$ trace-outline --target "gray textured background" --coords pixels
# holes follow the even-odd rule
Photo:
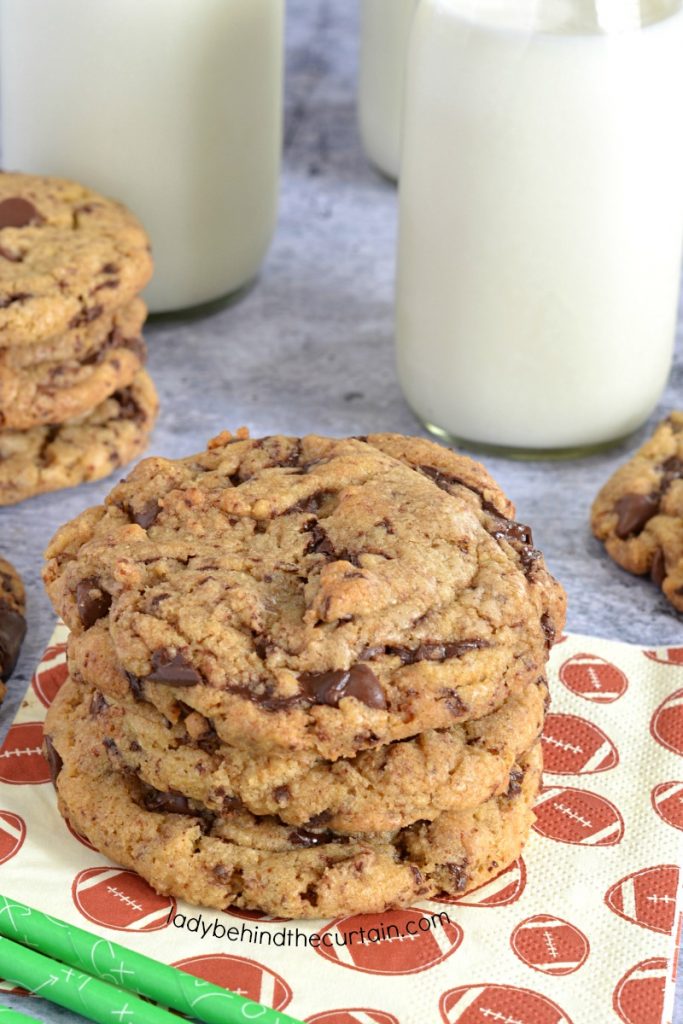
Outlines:
[[[161,395],[161,415],[150,447],[156,454],[178,456],[197,451],[219,430],[246,424],[254,434],[316,432],[343,435],[382,431],[421,432],[401,395],[394,370],[392,343],[392,297],[396,212],[396,190],[369,167],[360,148],[355,116],[357,29],[356,5],[348,0],[288,0],[285,149],[279,226],[259,282],[238,304],[200,320],[149,325],[150,368]],[[535,540],[569,593],[569,629],[645,644],[683,643],[680,618],[650,583],[628,576],[607,559],[587,528],[590,502],[601,484],[640,438],[607,454],[569,462],[518,463],[487,457],[486,464],[517,504],[519,518],[534,525]],[[0,548],[21,570],[28,588],[28,635],[0,717],[0,738],[8,728],[55,621],[40,583],[41,555],[48,538],[61,523],[104,497],[112,480],[29,501],[19,507],[0,510]],[[677,358],[666,394],[652,421],[683,402],[680,321]],[[3,1001],[46,1021],[78,1019],[55,1008],[0,996]],[[674,1019],[683,1024],[683,1000]],[[603,1024],[588,1007],[588,1019]]]

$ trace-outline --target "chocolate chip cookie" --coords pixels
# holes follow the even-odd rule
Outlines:
[[[102,507],[89,510],[60,530],[48,548],[45,581],[55,608],[71,629],[70,665],[77,677],[117,701],[147,700],[174,723],[189,709],[204,717],[225,744],[264,752],[307,751],[328,760],[488,715],[519,687],[543,676],[549,648],[564,623],[564,591],[548,573],[527,527],[513,521],[511,505],[482,467],[431,442],[391,435],[344,439],[271,437],[256,440],[224,433],[210,443],[207,452],[176,461],[148,458],[114,489]]]
[[[25,592],[22,580],[13,565],[0,556],[0,702],[4,697],[6,690],[5,683],[10,677],[15,667],[26,630],[25,609]]]
[[[121,309],[105,315],[90,325],[92,338],[83,338],[85,351],[79,356],[65,357],[64,353],[54,354],[45,343],[10,347],[0,351],[0,428],[26,429],[45,424],[58,424],[81,416],[92,410],[111,394],[128,386],[146,361],[146,348],[140,332],[147,312],[144,303],[138,298]],[[57,351],[67,346],[58,338],[55,346]],[[31,362],[26,359],[34,354],[39,356]],[[76,343],[66,335],[72,346]]]
[[[157,891],[178,896],[204,906],[225,909],[232,905],[290,917],[327,918],[344,914],[381,912],[445,892],[457,895],[483,883],[518,856],[533,821],[532,805],[539,788],[541,758],[538,744],[518,762],[514,784],[506,795],[492,798],[476,809],[442,813],[437,819],[395,831],[341,835],[326,828],[296,829],[274,817],[255,817],[242,808],[219,818],[173,793],[162,793],[113,768],[79,688],[67,681],[49,711],[46,723],[46,752],[52,767],[61,811],[75,829],[109,857],[141,874]]]
[[[651,438],[610,478],[597,495],[592,508],[591,523],[594,535],[603,542],[608,553],[620,566],[637,575],[649,575],[678,611],[683,611],[683,412],[674,412],[659,424]]]
[[[145,371],[139,371],[129,386],[114,393],[84,417],[58,425],[34,427],[25,431],[0,429],[0,506],[12,504],[37,494],[73,486],[106,476],[138,455],[145,447],[156,416],[157,400],[153,384]]]
[[[140,224],[125,207],[79,184],[66,180],[15,173],[0,174],[0,346],[31,344],[89,323],[130,301],[150,280],[152,269],[148,239]]]
[[[395,830],[421,819],[432,820],[444,811],[472,808],[509,789],[511,772],[518,758],[541,737],[548,688],[542,681],[526,684],[491,715],[444,730],[430,730],[414,738],[359,753],[355,758],[331,762],[305,755],[282,754],[262,755],[221,744],[208,722],[193,711],[174,726],[148,704],[124,705],[109,702],[96,690],[82,699],[89,701],[94,724],[116,770],[133,773],[156,790],[181,794],[216,814],[231,814],[240,805],[256,816],[273,815],[290,825],[308,827],[316,823],[339,833]]]

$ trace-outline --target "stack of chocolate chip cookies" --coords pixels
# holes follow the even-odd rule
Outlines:
[[[148,238],[130,211],[74,182],[14,173],[0,174],[0,505],[13,504],[33,495],[104,477],[143,451],[156,415],[157,401],[153,385],[144,368],[146,354],[141,332],[147,309],[137,296],[152,274]]]
[[[46,741],[62,814],[103,853],[142,874],[157,889],[205,906],[257,908],[276,915],[318,918],[404,906],[439,893],[460,894],[497,874],[519,854],[531,827],[541,772],[540,736],[547,702],[545,670],[549,649],[564,624],[564,591],[548,572],[527,528],[514,521],[512,505],[480,465],[430,442],[390,434],[348,439],[270,437],[258,440],[226,433],[211,441],[206,452],[178,461],[147,458],[105,500],[62,528],[49,546],[45,579],[54,607],[70,626],[69,678],[47,716]]]

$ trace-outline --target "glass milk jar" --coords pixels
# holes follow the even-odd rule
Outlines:
[[[414,20],[409,58],[401,177],[396,326],[399,375],[407,400],[423,423],[435,434],[517,454],[584,451],[616,441],[640,426],[656,406],[668,376],[674,337],[683,227],[683,13],[677,0],[422,0]]]
[[[151,235],[156,274],[145,296],[153,312],[192,307],[234,292],[255,276],[268,248],[275,225],[281,140],[282,38],[284,0],[0,0],[0,90],[3,167],[75,178],[130,205]]]
[[[389,177],[398,178],[400,157],[402,110],[406,59],[411,24],[418,0],[361,0],[361,39],[358,108],[362,140],[368,159]]]

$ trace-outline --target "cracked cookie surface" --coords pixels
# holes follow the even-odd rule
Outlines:
[[[148,238],[138,221],[124,206],[72,181],[17,173],[0,173],[0,346],[30,344],[88,323],[131,300],[150,280],[152,269]]]
[[[594,501],[591,514],[591,524],[594,535],[604,543],[607,552],[620,566],[637,575],[648,575],[678,611],[683,611],[683,412],[674,412],[658,425],[653,435],[604,485]]]
[[[324,918],[353,913],[371,913],[411,904],[442,892],[458,894],[482,884],[518,857],[534,819],[532,805],[539,788],[541,759],[539,743],[519,761],[515,785],[507,795],[490,799],[476,809],[443,813],[432,823],[424,822],[396,831],[341,835],[327,829],[301,830],[283,824],[275,817],[256,818],[241,808],[221,818],[174,795],[145,787],[136,778],[114,770],[96,729],[81,688],[67,680],[50,709],[46,721],[46,754],[52,768],[61,814],[101,852],[142,875],[158,892],[178,896],[200,905],[226,910],[231,905],[294,918]]]
[[[15,667],[26,630],[25,609],[25,590],[20,575],[12,564],[0,556],[0,702],[4,697],[6,690],[5,683],[11,675]]]
[[[159,791],[173,791],[199,803],[215,814],[230,814],[240,805],[254,815],[275,815],[287,824],[308,827],[315,823],[337,832],[384,831],[403,827],[421,819],[432,820],[444,811],[471,808],[507,791],[515,763],[541,736],[548,690],[542,682],[525,684],[491,715],[444,730],[430,730],[416,737],[359,753],[355,758],[326,761],[306,755],[282,754],[263,755],[222,744],[205,719],[193,712],[173,726],[150,705],[112,704],[96,691],[83,699],[92,701],[93,725],[108,751],[114,770],[134,772],[143,782]]]
[[[34,427],[25,431],[0,429],[0,506],[12,504],[37,494],[73,486],[105,477],[143,451],[155,420],[157,408],[156,392],[149,376],[143,369],[136,375],[129,386],[111,395],[85,416],[59,425]]]
[[[146,348],[140,332],[147,312],[144,303],[138,298],[121,309],[101,317],[89,326],[90,331],[72,331],[73,337],[56,338],[54,351],[45,343],[0,349],[0,428],[25,429],[40,425],[56,424],[85,415],[111,394],[128,386],[146,361]]]
[[[61,529],[48,547],[45,579],[53,604],[72,631],[69,652],[72,673],[118,701],[146,699],[174,723],[187,706],[209,720],[223,742],[266,751],[308,751],[332,760],[431,729],[441,729],[491,713],[520,685],[543,676],[549,646],[564,623],[564,592],[548,573],[527,529],[509,518],[513,508],[482,466],[430,442],[392,435],[336,440],[319,437],[251,439],[224,434],[213,440],[206,452],[177,461],[146,459],[108,496],[105,505],[89,510]]]

